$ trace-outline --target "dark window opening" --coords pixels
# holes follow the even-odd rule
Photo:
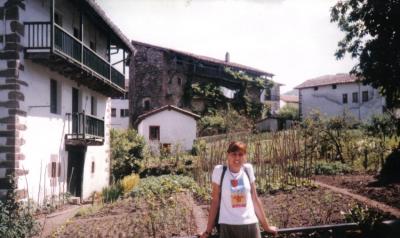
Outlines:
[[[168,80],[168,84],[172,84],[173,80],[174,79],[170,78]]]
[[[266,101],[270,101],[272,99],[271,88],[267,88],[266,90],[265,88],[265,92],[264,99]]]
[[[150,110],[150,100],[146,100],[145,102],[144,100],[144,110],[146,111]]]
[[[95,171],[95,163],[96,162],[92,161],[91,166],[91,173],[94,173]]]
[[[111,117],[116,117],[116,108],[111,108]]]
[[[149,129],[149,139],[152,140],[159,140],[160,138],[160,127],[158,126],[150,126]]]
[[[92,41],[91,40],[89,46],[91,50],[96,51],[96,43]]]
[[[362,94],[362,102],[367,102],[368,100],[368,91],[363,91]]]
[[[129,115],[129,109],[120,109],[120,117],[128,117]]]
[[[318,89],[318,87],[314,87],[314,91],[317,91]]]
[[[336,83],[335,85],[334,83],[332,86],[332,89],[336,89],[337,87]]]
[[[178,78],[178,85],[180,85],[181,87],[182,83],[182,79],[180,78]]]
[[[354,103],[358,103],[358,94],[359,93],[355,92],[353,93],[352,94],[352,102]]]
[[[57,114],[57,81],[52,79],[50,81],[50,112],[56,114]]]
[[[57,25],[62,26],[62,17],[59,13],[55,12],[57,13],[54,13],[54,21]]]
[[[91,96],[91,115],[92,115],[96,116],[97,114],[97,107],[96,98],[93,96]]]
[[[170,143],[163,143],[161,146],[161,152],[166,155],[170,155],[172,150],[171,149],[172,147]]]
[[[347,104],[348,102],[348,95],[347,94],[343,94],[342,99],[343,104]]]
[[[73,34],[75,38],[80,39],[80,30],[78,28],[74,27],[73,30]]]

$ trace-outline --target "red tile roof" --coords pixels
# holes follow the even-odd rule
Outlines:
[[[200,117],[200,116],[191,112],[180,108],[173,105],[166,105],[161,107],[150,111],[143,114],[139,116],[135,122],[135,125],[138,125],[141,121],[150,116],[165,110],[172,110],[185,114],[194,118],[195,119],[199,119]]]
[[[351,83],[358,81],[356,77],[352,75],[341,73],[342,74],[328,75],[327,75],[307,80],[301,84],[295,87],[295,89],[299,89],[321,86],[336,84],[340,84]]]
[[[132,41],[133,44],[137,44],[150,47],[155,48],[166,51],[170,51],[185,55],[196,59],[212,63],[225,65],[226,66],[235,68],[241,70],[251,71],[259,74],[266,75],[271,77],[275,75],[274,74],[261,70],[248,66],[232,62],[228,62],[214,58],[213,58],[206,56],[198,55],[191,53],[173,49],[149,44],[137,41]]]
[[[280,100],[290,103],[299,103],[299,97],[294,95],[281,95],[280,98]]]

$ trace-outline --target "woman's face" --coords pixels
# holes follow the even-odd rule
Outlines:
[[[232,172],[238,172],[243,165],[246,161],[246,155],[245,153],[240,151],[235,151],[237,152],[232,152],[228,153],[228,162],[229,168],[235,170]]]

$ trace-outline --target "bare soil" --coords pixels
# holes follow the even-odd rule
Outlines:
[[[324,183],[338,187],[347,189],[352,192],[369,198],[383,203],[396,208],[400,209],[400,183],[386,184],[388,185],[381,184],[375,179],[373,175],[362,174],[360,175],[354,175],[332,176],[316,176],[315,179]]]

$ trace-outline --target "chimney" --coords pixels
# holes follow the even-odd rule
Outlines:
[[[226,52],[225,57],[225,62],[230,62],[230,56],[229,52]]]

